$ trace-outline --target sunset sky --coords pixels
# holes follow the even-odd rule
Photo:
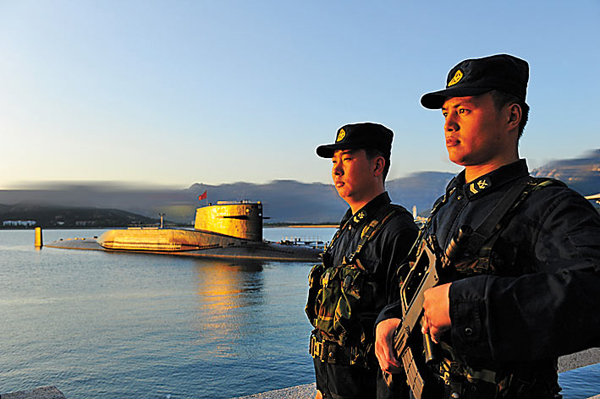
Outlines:
[[[600,1],[426,1],[325,1],[225,0],[221,1],[75,0],[0,0],[0,188],[8,189],[40,182],[114,182],[186,188],[194,183],[216,184],[242,181],[260,183],[284,178],[307,182],[330,182],[330,161],[315,156],[317,145],[333,142],[337,128],[350,122],[371,121],[385,124],[395,132],[390,180],[419,171],[457,172],[461,169],[448,161],[443,138],[441,112],[423,109],[418,101],[423,93],[444,88],[447,71],[461,60],[505,52],[528,60],[531,71],[528,102],[533,110],[520,147],[532,169],[554,159],[576,158],[600,147],[600,121],[597,98],[600,88]]]

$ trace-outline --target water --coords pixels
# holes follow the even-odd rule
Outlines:
[[[307,352],[307,338],[311,329],[303,311],[307,293],[306,277],[312,264],[306,263],[217,261],[165,256],[51,249],[34,250],[32,230],[20,231],[0,231],[0,392],[16,391],[54,384],[70,399],[101,398],[228,398],[313,382],[312,361]],[[561,379],[567,399],[586,398],[600,392],[599,369],[597,365],[562,374]],[[329,241],[335,229],[294,229],[274,228],[265,230],[265,239],[297,238]],[[98,236],[101,230],[45,230],[45,243],[60,238]]]
[[[307,352],[307,338],[311,329],[303,312],[307,292],[306,277],[311,265],[307,263],[217,261],[164,256],[65,250],[45,248],[37,252],[33,246],[33,231],[0,231],[0,392],[8,392],[55,384],[69,398],[194,398],[229,398],[313,381],[311,360]],[[48,242],[63,237],[89,237],[101,233],[93,230],[73,231],[45,230],[44,241]],[[308,233],[328,241],[333,233],[332,229],[302,229],[296,236],[309,239]],[[265,229],[265,238],[270,234],[292,235],[285,229]]]
[[[564,399],[585,399],[600,394],[600,364],[593,365],[569,371],[559,374],[559,382],[563,390]]]

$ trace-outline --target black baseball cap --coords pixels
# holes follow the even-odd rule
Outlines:
[[[525,103],[527,85],[529,76],[529,66],[526,61],[507,54],[500,54],[482,58],[464,60],[451,69],[447,77],[446,89],[422,95],[421,104],[425,107],[431,109],[440,109],[448,98],[480,95],[493,90],[498,90],[515,96]]]
[[[370,148],[379,150],[389,159],[391,152],[391,146],[393,138],[393,132],[385,126],[375,123],[366,122],[364,123],[348,124],[337,130],[335,143],[318,146],[316,152],[320,157],[327,158],[332,158],[335,151],[342,149],[365,149]]]

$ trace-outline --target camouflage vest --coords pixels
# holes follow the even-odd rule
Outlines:
[[[405,210],[401,207],[389,204],[384,215],[380,220],[377,216],[370,223],[363,228],[360,240],[355,251],[343,259],[342,264],[329,266],[322,263],[314,265],[309,274],[309,294],[305,311],[311,323],[320,333],[325,340],[335,342],[342,346],[359,346],[368,353],[371,349],[373,344],[368,337],[373,336],[371,332],[365,334],[362,321],[370,318],[375,319],[379,310],[385,305],[386,298],[378,293],[377,283],[372,273],[363,267],[360,260],[360,254],[365,245],[374,238],[386,223],[397,213]],[[329,247],[330,249],[346,226],[345,224],[335,235]]]

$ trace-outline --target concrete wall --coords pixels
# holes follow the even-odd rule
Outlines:
[[[314,399],[316,392],[315,383],[266,392],[234,399]],[[595,364],[600,362],[600,348],[594,348],[582,352],[562,357],[559,360],[559,372],[564,372],[573,369]],[[590,399],[600,399],[600,394],[589,398]]]
[[[0,395],[1,399],[65,399],[65,397],[56,387],[52,386],[46,386],[48,387],[43,387],[32,390],[23,391],[12,393],[2,394]]]

